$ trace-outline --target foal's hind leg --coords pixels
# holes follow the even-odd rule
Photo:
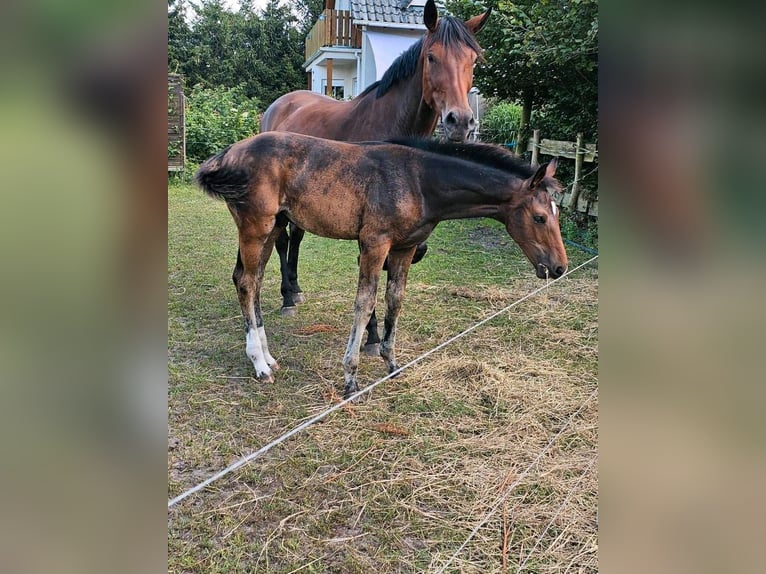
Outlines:
[[[264,217],[249,224],[246,229],[240,229],[240,260],[242,264],[242,271],[235,267],[234,278],[242,310],[246,335],[246,352],[253,364],[257,377],[267,382],[273,381],[272,372],[280,367],[269,352],[260,305],[260,292],[264,270],[271,253],[278,230],[274,226],[273,218]]]
[[[416,247],[407,250],[390,252],[388,260],[388,275],[386,291],[386,300],[387,308],[384,323],[384,333],[383,340],[380,346],[380,353],[387,365],[390,374],[399,368],[395,358],[395,342],[397,322],[405,292],[407,277]]]

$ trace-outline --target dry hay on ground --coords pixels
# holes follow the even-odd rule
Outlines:
[[[513,572],[522,563],[529,572],[597,572],[597,472],[595,464],[597,437],[597,397],[590,401],[526,476],[521,476],[595,389],[597,357],[596,273],[587,269],[494,321],[374,390],[367,399],[335,414],[173,509],[169,516],[169,572],[435,572],[448,560],[501,495],[518,480],[506,500],[446,570],[465,573]],[[319,320],[307,316],[302,329],[285,322],[284,330],[302,335],[293,347],[307,349],[306,356],[289,361],[274,385],[265,386],[248,377],[245,364],[242,379],[201,371],[194,387],[175,396],[169,468],[173,496],[339,399],[339,350],[344,346],[347,326],[343,320],[328,325],[326,311]],[[432,309],[466,304],[464,312],[486,313],[523,295],[518,288],[415,288],[426,318],[405,314],[399,343],[402,363],[437,345],[456,324]],[[361,367],[365,382],[383,375],[380,360],[365,358]],[[418,329],[419,321],[438,328]],[[239,348],[231,351],[239,362]]]

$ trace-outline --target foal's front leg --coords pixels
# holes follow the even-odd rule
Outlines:
[[[380,353],[387,365],[390,374],[399,368],[395,358],[395,347],[396,327],[405,291],[408,272],[413,259],[416,247],[405,250],[390,252],[388,259],[388,275],[386,291],[386,300],[387,308],[384,323],[384,333],[383,340],[380,346]]]
[[[344,398],[347,398],[359,390],[356,377],[359,361],[360,347],[365,328],[375,305],[378,281],[389,246],[385,245],[363,246],[361,252],[358,288],[354,308],[354,317],[350,335],[343,361],[345,380]]]
[[[375,309],[374,308],[366,328],[368,336],[363,348],[364,353],[371,356],[376,356],[380,355],[380,340],[377,329],[377,321]],[[428,248],[426,243],[421,243],[416,246],[412,259],[411,264],[417,264],[425,255]],[[388,258],[383,267],[384,270],[388,270]]]

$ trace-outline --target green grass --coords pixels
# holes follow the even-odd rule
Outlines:
[[[588,267],[377,388],[363,402],[342,410],[171,509],[169,516],[169,572],[432,572],[454,552],[516,474],[522,471],[590,394],[597,377],[597,269]],[[208,199],[195,187],[178,182],[169,187],[169,283],[168,304],[169,356],[169,496],[176,495],[337,401],[342,390],[341,360],[350,327],[357,274],[355,242],[329,240],[307,235],[301,247],[300,280],[308,299],[294,318],[281,317],[277,256],[268,263],[262,296],[269,347],[282,366],[271,386],[256,381],[244,348],[241,314],[230,277],[236,254],[236,229],[224,204]],[[440,223],[430,239],[427,257],[411,269],[396,349],[403,364],[540,285],[528,261],[497,222],[478,220]],[[596,452],[597,403],[593,403],[508,498],[505,525],[513,534],[505,553],[510,565],[532,545]],[[573,560],[577,571],[596,572],[595,539],[596,477],[592,471],[569,502],[556,525],[559,541],[548,531],[530,563],[541,573]],[[501,572],[502,515],[494,516],[447,571],[454,572]],[[359,374],[361,387],[386,374],[382,360],[363,356]],[[589,257],[568,249],[572,267]]]

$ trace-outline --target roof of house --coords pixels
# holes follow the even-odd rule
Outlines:
[[[353,20],[362,21],[423,25],[423,6],[410,6],[411,0],[351,0],[351,12]],[[436,5],[440,14],[444,14],[444,2],[437,0]]]

